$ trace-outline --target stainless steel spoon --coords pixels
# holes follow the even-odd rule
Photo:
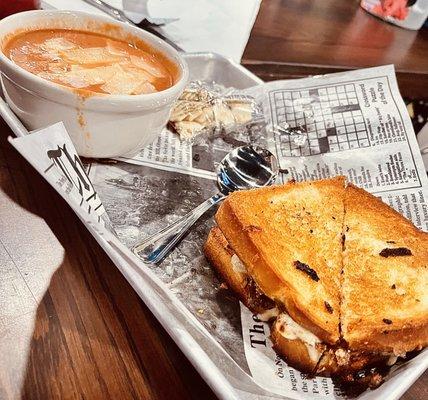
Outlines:
[[[134,247],[133,252],[147,263],[155,264],[162,260],[174,247],[181,239],[189,228],[209,209],[214,205],[225,199],[227,195],[233,191],[261,187],[271,185],[275,180],[279,171],[278,163],[274,155],[266,149],[254,146],[243,146],[235,149],[226,155],[219,165],[217,173],[217,180],[220,191],[190,212],[156,234],[150,237]]]

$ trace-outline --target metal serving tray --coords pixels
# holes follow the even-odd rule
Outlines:
[[[214,81],[226,87],[233,87],[239,89],[244,89],[264,82],[261,79],[239,64],[218,54],[206,52],[201,52],[199,53],[189,53],[184,55],[189,67],[191,80],[197,80]]]
[[[224,347],[214,338],[185,306],[157,277],[149,268],[142,270],[141,263],[137,264],[132,258],[132,253],[123,251],[123,248],[103,239],[91,225],[85,225],[132,286],[219,398],[237,400],[243,398],[250,400],[286,399],[286,397],[269,392],[256,384],[239,358],[241,354],[231,353],[231,347]],[[211,53],[193,53],[184,55],[189,67],[191,80],[213,81],[226,87],[244,89],[264,82],[238,64],[219,55]],[[391,391],[388,395],[388,399],[398,399],[402,392],[401,388],[416,380],[421,371],[414,368],[409,373],[400,376],[392,376],[391,380],[395,381]],[[3,101],[0,101],[0,112],[17,137],[29,133]],[[207,188],[201,185],[195,205],[207,196]],[[195,230],[190,244],[200,246],[195,239],[202,240],[202,234]],[[376,391],[364,394],[366,400],[379,398]],[[220,331],[233,340],[224,324],[218,326]],[[198,301],[207,303],[208,297],[199,297],[199,291],[194,291]],[[85,217],[78,207],[73,210],[84,221]],[[230,316],[224,308],[220,308],[222,314]],[[205,272],[201,279],[210,279]],[[152,213],[157,224],[158,214]],[[158,197],[154,197],[152,192],[152,196],[158,205]],[[149,193],[145,191],[143,196],[150,197]],[[216,181],[210,181],[214,187]],[[191,184],[188,191],[192,191]]]

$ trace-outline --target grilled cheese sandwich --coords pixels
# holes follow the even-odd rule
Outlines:
[[[382,383],[381,369],[391,365],[407,352],[420,349],[428,344],[428,308],[423,299],[423,291],[428,281],[428,235],[414,227],[409,221],[363,190],[346,184],[343,177],[334,179],[287,185],[232,194],[220,208],[216,216],[218,227],[212,228],[205,245],[205,255],[244,304],[262,320],[272,320],[271,337],[274,348],[289,364],[306,373],[337,377],[346,382],[358,381],[372,387]],[[401,307],[398,298],[410,293],[420,298],[421,305],[414,306],[407,298]],[[387,306],[381,307],[373,303],[383,296],[386,289],[394,291],[393,295],[388,292]],[[388,315],[404,315],[402,320],[396,327]],[[400,227],[395,233],[384,226],[388,222]],[[372,281],[377,293],[373,295],[370,287],[363,287]],[[419,282],[413,281],[412,274],[417,271]],[[367,321],[367,325],[355,323],[358,318]],[[382,335],[380,339],[376,330],[380,323]],[[361,253],[369,255],[363,259],[360,272]],[[237,278],[245,284],[236,285]],[[398,338],[399,333],[404,334],[402,339]]]

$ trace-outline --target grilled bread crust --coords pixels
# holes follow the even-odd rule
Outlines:
[[[339,340],[340,276],[342,265],[342,234],[344,211],[345,182],[342,176],[333,179],[299,183],[290,183],[285,185],[233,193],[226,199],[217,212],[216,219],[219,227],[235,252],[247,267],[249,272],[263,292],[270,298],[283,305],[292,318],[327,343],[334,344]]]
[[[428,234],[419,230],[407,219],[374,196],[350,184],[346,189],[345,208],[346,212],[344,226],[345,240],[342,293],[341,325],[343,337],[352,349],[384,351],[399,354],[419,349],[428,345]]]

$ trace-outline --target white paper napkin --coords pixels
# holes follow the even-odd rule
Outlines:
[[[179,20],[159,28],[162,33],[176,43],[187,52],[196,52],[205,51],[214,52],[233,59],[238,62],[240,61],[258,12],[261,0],[118,0],[104,0],[117,8],[123,8],[133,21],[141,20],[145,14],[154,18],[179,18]],[[43,0],[42,5],[46,8],[53,8],[69,10],[78,10],[102,14],[102,12],[80,0]]]

